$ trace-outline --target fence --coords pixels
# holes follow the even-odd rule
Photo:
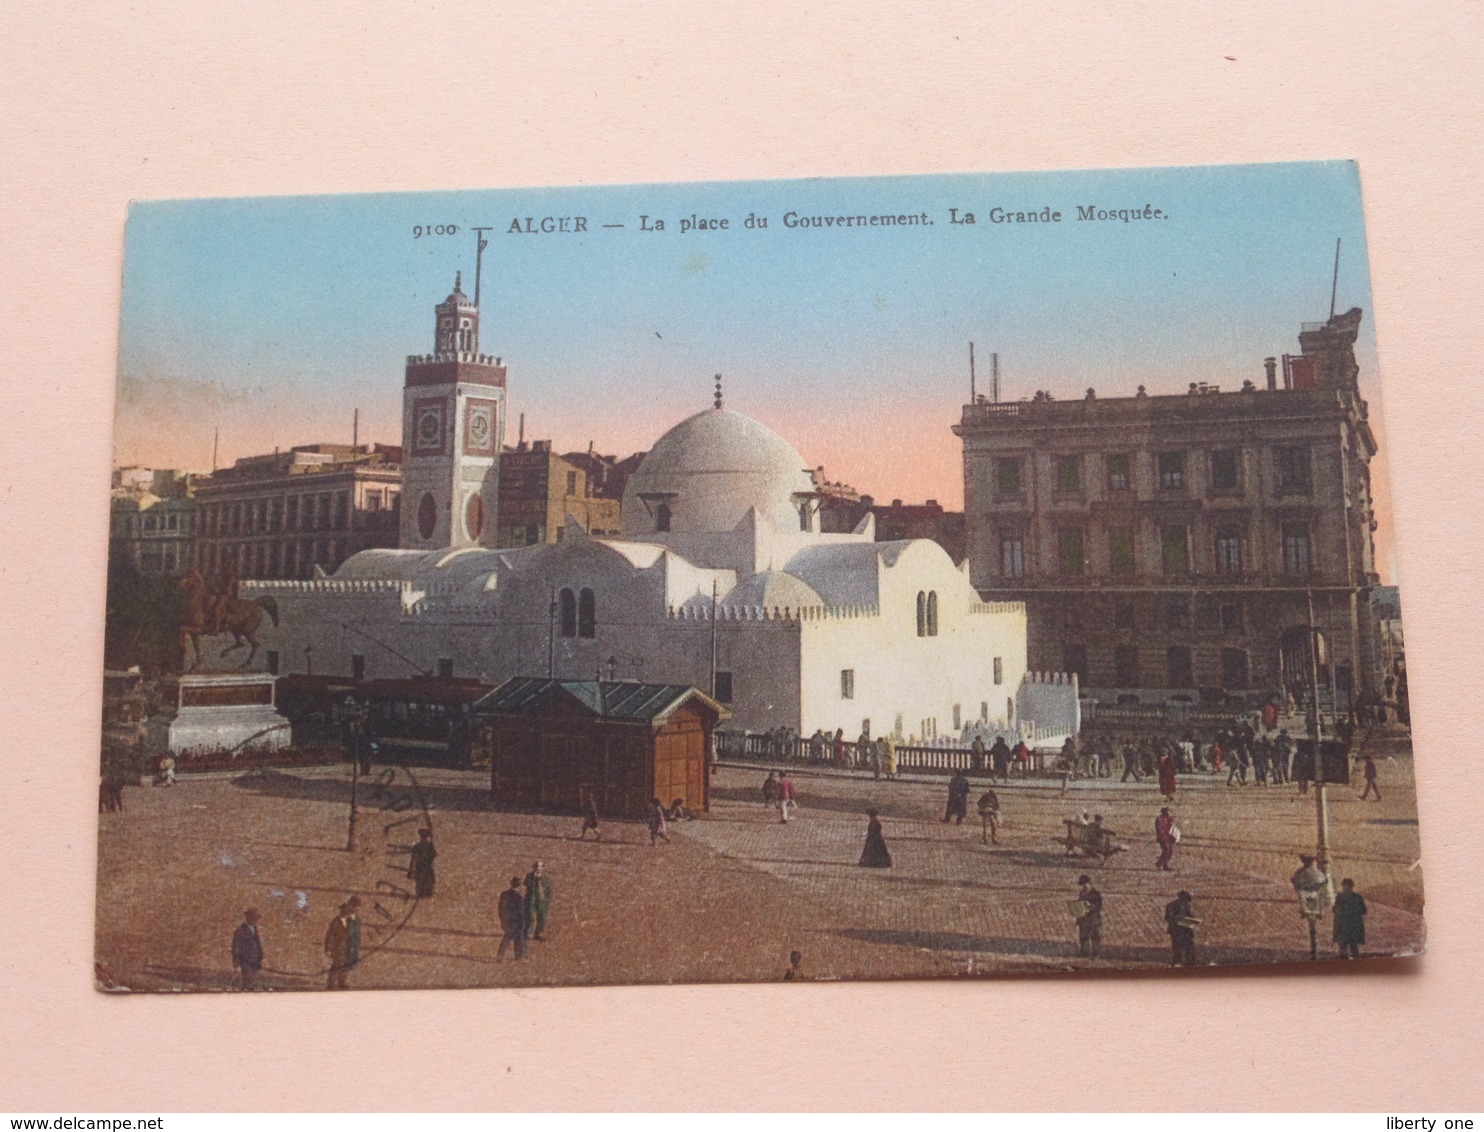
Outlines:
[[[876,743],[843,742],[843,759],[836,758],[834,741],[830,737],[819,743],[800,736],[779,737],[770,735],[719,731],[714,735],[717,760],[784,765],[809,765],[861,770],[875,770]],[[988,773],[988,753],[986,749],[983,766],[975,766],[975,753],[969,747],[913,745],[897,745],[897,770],[946,775],[956,771]],[[1012,773],[1049,773],[1057,769],[1058,754],[1043,750],[1030,750],[1028,765],[1010,767]]]

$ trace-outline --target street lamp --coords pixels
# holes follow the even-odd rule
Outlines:
[[[1302,855],[1300,869],[1293,874],[1291,882],[1299,901],[1300,913],[1308,922],[1311,961],[1317,960],[1317,922],[1332,903],[1329,897],[1330,889],[1330,877],[1317,865],[1314,856]]]
[[[360,746],[364,722],[368,716],[368,708],[352,695],[347,697],[343,704],[342,717],[350,736],[352,771],[352,785],[348,823],[346,852],[354,852],[356,847],[356,828],[358,816],[358,785],[361,761],[360,756]]]

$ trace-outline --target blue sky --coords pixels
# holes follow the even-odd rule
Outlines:
[[[1366,310],[1357,352],[1374,416],[1379,389],[1358,170],[1346,161],[1256,166],[601,187],[135,203],[127,226],[116,456],[119,461],[209,467],[213,429],[220,427],[222,460],[312,440],[349,440],[352,408],[362,410],[362,438],[398,442],[403,356],[432,349],[432,306],[448,293],[457,269],[473,294],[474,225],[493,225],[485,255],[481,347],[509,363],[512,413],[527,413],[527,436],[623,454],[646,446],[670,424],[709,404],[713,373],[724,374],[727,404],[779,428],[811,462],[881,498],[962,500],[958,443],[948,430],[968,395],[968,342],[975,341],[983,390],[991,351],[999,352],[1005,400],[1047,389],[1071,397],[1094,385],[1101,395],[1182,392],[1189,381],[1261,380],[1263,356],[1297,351],[1298,324],[1328,316],[1335,238],[1342,238],[1337,307]],[[808,215],[926,213],[934,224],[907,228],[787,229],[787,212]],[[510,234],[513,219],[586,216],[586,234]],[[1077,220],[1077,206],[1162,209],[1168,218],[1125,223]],[[989,224],[992,207],[1061,211],[1060,224]],[[680,232],[680,220],[728,218],[730,230]],[[413,226],[457,225],[457,234],[413,237]],[[949,225],[948,209],[975,213],[976,225]],[[665,221],[665,232],[641,232],[640,215]],[[749,213],[768,217],[766,230],[742,226]]]

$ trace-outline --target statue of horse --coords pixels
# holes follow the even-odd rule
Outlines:
[[[213,596],[205,580],[198,570],[192,569],[178,582],[183,601],[179,635],[183,666],[192,671],[199,667],[201,660],[200,640],[204,636],[231,634],[235,640],[219,654],[224,658],[237,649],[251,647],[241,666],[244,670],[253,660],[259,647],[257,631],[266,612],[275,627],[279,622],[277,602],[271,595],[245,601],[228,592]],[[195,660],[190,659],[193,647]]]

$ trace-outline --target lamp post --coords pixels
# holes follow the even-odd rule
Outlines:
[[[1309,645],[1310,706],[1308,723],[1313,742],[1313,780],[1316,804],[1316,854],[1318,870],[1327,877],[1330,868],[1328,838],[1328,820],[1326,786],[1321,747],[1321,723],[1318,699],[1319,684],[1318,677],[1319,630],[1315,627],[1312,589],[1307,594]]]
[[[1330,880],[1326,872],[1317,865],[1314,856],[1302,855],[1300,868],[1290,879],[1298,898],[1301,915],[1307,920],[1308,926],[1311,962],[1317,960],[1317,922],[1331,902],[1328,898]]]
[[[356,848],[356,830],[358,815],[358,785],[361,761],[360,746],[364,722],[368,716],[368,708],[349,695],[344,702],[342,715],[350,734],[352,777],[346,848],[346,852],[354,852]]]

